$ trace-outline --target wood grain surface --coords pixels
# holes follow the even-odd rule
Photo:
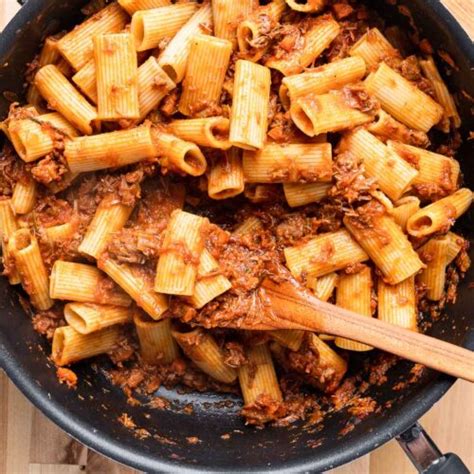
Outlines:
[[[71,438],[52,423],[26,400],[2,372],[0,372],[0,474],[77,474],[82,473],[131,474],[137,472],[118,464],[90,450]],[[460,455],[470,470],[474,472],[474,384],[458,381],[448,394],[421,419],[422,424],[443,452],[454,452]],[[331,474],[412,474],[416,472],[396,442],[392,441],[367,456],[332,471]],[[443,4],[449,9],[474,39],[474,0],[442,0]],[[0,31],[18,9],[17,0],[0,0]]]

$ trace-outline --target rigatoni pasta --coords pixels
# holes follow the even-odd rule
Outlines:
[[[352,274],[340,275],[337,286],[336,305],[345,309],[347,309],[368,317],[372,317],[372,284],[371,269],[364,265],[359,272]],[[370,346],[347,339],[338,337],[335,340],[336,346],[343,349],[360,352],[374,349]]]
[[[390,285],[384,282],[383,279],[378,279],[377,293],[378,301],[378,319],[415,331],[417,331],[417,308],[415,284],[415,277],[413,276],[395,285]]]
[[[153,129],[152,134],[152,138],[154,150],[152,156],[159,156],[163,159],[162,164],[163,167],[193,176],[200,176],[205,173],[207,166],[207,162],[205,157],[197,145],[194,143],[183,140],[173,135],[158,129]]]
[[[35,76],[35,84],[40,93],[49,104],[53,108],[64,116],[70,123],[84,134],[89,135],[93,133],[94,122],[97,118],[97,111],[72,85],[56,66],[52,65],[47,65],[40,69]]]
[[[171,0],[117,0],[121,7],[127,11],[129,15],[133,15],[134,13],[138,11],[152,9],[160,7],[167,6],[171,4]]]
[[[183,80],[190,51],[192,37],[199,33],[204,33],[212,28],[212,13],[210,3],[204,3],[201,7],[189,20],[172,39],[159,57],[159,64],[174,82],[178,83]]]
[[[424,237],[440,231],[448,231],[453,222],[468,210],[472,203],[473,198],[472,191],[466,188],[462,188],[454,193],[431,204],[422,208],[409,218],[407,224],[407,230],[409,234],[415,237]]]
[[[156,292],[176,295],[193,296],[200,259],[204,248],[204,235],[206,224],[206,219],[180,210],[176,210],[173,214],[166,230],[164,241],[157,267],[154,288]]]
[[[247,353],[248,363],[240,367],[238,373],[241,390],[245,405],[250,405],[254,403],[261,397],[265,395],[269,397],[274,401],[282,401],[282,396],[275,370],[271,354],[266,344],[262,344],[249,348]]]
[[[254,152],[245,150],[243,156],[243,169],[246,182],[251,183],[288,183],[329,182],[332,177],[332,148],[330,142],[320,144],[290,144],[286,145],[268,144],[261,150]]]
[[[188,119],[182,119],[174,120],[168,124],[168,128],[171,133],[184,140],[193,142],[200,146],[228,150],[232,146],[229,140],[229,132],[230,124],[229,119],[222,116],[215,117]]]
[[[131,27],[131,34],[134,40],[136,51],[144,51],[158,47],[160,43],[163,39],[173,37],[197,10],[197,5],[193,2],[188,3],[178,4],[149,9],[141,10],[134,13],[132,18]]]
[[[372,116],[353,107],[345,98],[343,92],[334,91],[327,94],[319,95],[311,95],[296,100],[296,102],[292,103],[290,111],[292,119],[295,124],[302,132],[311,137],[329,132],[335,132],[350,128],[354,128],[372,121]]]
[[[332,183],[319,182],[314,183],[283,183],[283,189],[287,202],[290,207],[297,207],[320,201],[325,198],[332,187]]]
[[[129,306],[131,302],[130,298],[119,288],[114,285],[110,285],[111,281],[95,266],[79,263],[57,260],[53,266],[50,277],[49,288],[49,296],[54,299],[65,300],[87,303],[92,303],[122,306]]]
[[[361,58],[355,57],[353,58],[347,58],[329,63],[303,73],[289,76],[283,78],[279,93],[281,101],[286,108],[290,108],[290,102],[294,102],[299,98],[303,97],[310,94],[319,95],[325,94],[332,90],[341,88],[347,84],[359,82],[364,76],[366,72],[366,64]]]
[[[369,259],[368,255],[365,252],[353,239],[347,230],[343,229],[338,231],[321,234],[304,244],[293,247],[289,247],[284,249],[286,264],[293,275],[298,278],[304,275],[316,277],[325,275],[344,268],[351,264],[359,263]]]
[[[98,35],[116,33],[122,31],[128,20],[128,14],[116,3],[112,3],[94,15],[61,38],[57,46],[60,52],[73,67],[76,71],[82,68],[93,56],[93,38]]]
[[[128,323],[132,321],[133,311],[129,307],[93,304],[89,303],[67,303],[64,308],[64,316],[67,322],[73,329],[82,334],[89,334],[113,325]]]
[[[32,211],[36,203],[37,197],[37,186],[36,181],[29,177],[28,177],[23,180],[16,183],[12,196],[11,201],[12,207],[16,214],[26,214]]]
[[[265,66],[276,69],[286,76],[300,73],[316,59],[320,56],[323,51],[330,46],[333,41],[338,35],[340,31],[340,26],[331,15],[324,15],[315,19],[304,34],[303,47],[285,54],[281,55],[283,57],[272,56],[265,62]]]
[[[67,143],[65,149],[65,156],[67,160],[70,171],[75,172],[85,172],[128,165],[145,159],[152,158],[158,155],[153,142],[150,125],[144,125],[139,127],[128,130],[124,130],[105,133],[88,137],[79,137],[72,140]]]
[[[8,254],[13,260],[19,275],[21,283],[25,291],[29,295],[32,305],[39,310],[46,310],[53,306],[53,301],[50,296],[48,287],[49,283],[48,275],[40,250],[37,239],[29,229],[17,229],[10,237],[8,241]]]
[[[240,22],[248,17],[252,10],[254,5],[254,0],[242,0],[237,2],[233,0],[212,0],[212,10],[215,36],[224,39],[231,41],[234,47],[237,43],[236,32],[238,26]]]
[[[179,355],[179,348],[172,334],[171,319],[165,319],[161,321],[156,321],[140,311],[136,311],[133,319],[139,340],[140,348],[140,354],[142,358],[147,364],[156,365],[164,365],[171,364]]]
[[[104,254],[98,261],[98,267],[105,273],[134,300],[136,304],[146,312],[152,319],[157,320],[161,319],[163,314],[168,309],[168,298],[164,295],[157,293],[153,290],[153,279],[146,273],[137,268],[130,265],[118,263]]]
[[[100,35],[94,38],[94,55],[96,68],[97,88],[98,119],[105,121],[127,119],[138,119],[140,115],[139,111],[137,58],[132,36],[128,33]]]
[[[409,127],[423,132],[427,132],[442,119],[443,112],[443,108],[430,97],[406,79],[384,63],[382,63],[376,72],[371,74],[365,82],[368,92],[378,100],[385,111]]]
[[[344,223],[354,237],[374,262],[385,278],[389,283],[394,285],[414,275],[421,270],[424,266],[408,239],[399,226],[387,212],[384,207],[374,201],[359,208],[356,215],[345,215]]]
[[[191,39],[190,50],[185,76],[182,85],[182,92],[179,105],[179,111],[184,115],[193,117],[215,115],[221,95],[222,89],[232,50],[232,44],[230,41],[200,34],[195,36]]]
[[[271,78],[269,69],[263,66],[255,64],[249,61],[241,60],[236,61],[236,69],[235,73],[232,111],[230,127],[230,141],[233,145],[244,149],[253,150],[263,148],[266,136],[268,124],[268,104],[270,93]]]
[[[134,207],[124,205],[118,202],[112,194],[104,198],[99,205],[81,243],[78,248],[78,251],[97,259],[104,250],[115,232],[121,230],[126,223]]]
[[[460,172],[460,166],[458,162],[452,158],[420,148],[398,142],[389,140],[387,143],[390,148],[418,170],[418,174],[412,182],[415,189],[425,197],[439,196],[440,198],[457,190]]]
[[[225,364],[224,354],[217,344],[211,334],[204,332],[201,327],[189,332],[181,332],[177,330],[172,330],[172,335],[186,355],[204,372],[213,378],[224,383],[232,383],[237,377],[237,373],[235,369]]]
[[[67,365],[75,362],[111,351],[116,345],[120,337],[120,330],[116,327],[110,327],[88,334],[81,334],[69,326],[64,326],[56,329],[54,333],[52,348],[52,358],[56,365],[61,366]]]
[[[393,200],[398,200],[414,181],[419,174],[418,170],[405,161],[400,156],[369,132],[363,129],[360,129],[343,138],[341,145],[341,149],[348,151],[357,157],[362,158],[365,170],[367,175],[377,180],[379,187],[387,196]]]
[[[350,56],[360,57],[365,61],[368,67],[372,67],[375,66],[384,60],[384,59],[399,55],[398,51],[394,48],[378,28],[372,28],[364,35],[360,39],[350,50]]]
[[[242,163],[241,150],[234,147],[229,150],[218,160],[211,166],[208,179],[208,194],[211,199],[225,199],[237,196],[244,191],[244,171]]]

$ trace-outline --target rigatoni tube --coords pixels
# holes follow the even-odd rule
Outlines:
[[[56,329],[54,333],[52,347],[52,358],[56,365],[61,366],[67,365],[81,360],[109,352],[115,347],[120,337],[120,329],[116,327],[110,327],[88,334],[81,334],[69,326],[64,326]]]
[[[302,345],[305,334],[304,330],[275,330],[269,332],[270,337],[281,345],[294,351],[298,351]]]
[[[246,183],[286,183],[329,182],[332,178],[332,148],[330,143],[315,144],[290,144],[286,145],[270,144],[265,145],[262,150],[254,152],[245,150],[243,156],[243,169]]]
[[[297,207],[316,202],[318,202],[325,198],[328,194],[329,189],[332,187],[332,183],[319,182],[314,183],[283,183],[283,189],[287,202],[290,207]]]
[[[347,230],[343,229],[338,231],[321,234],[305,243],[284,249],[284,254],[286,259],[286,263],[292,274],[297,278],[301,277],[305,275],[317,277],[342,269],[351,264],[362,262],[368,260],[368,256],[362,248],[351,236]]]
[[[32,211],[36,203],[37,197],[37,183],[29,174],[22,179],[15,184],[12,196],[11,201],[12,206],[16,214],[26,214]]]
[[[422,262],[413,248],[406,235],[382,205],[376,201],[372,201],[358,209],[356,213],[344,216],[344,223],[354,237],[371,258],[390,284],[397,284],[415,274],[424,267]]]
[[[179,349],[177,344],[172,335],[171,328],[171,319],[165,319],[161,321],[156,321],[140,311],[136,311],[133,318],[139,341],[141,358],[148,364],[155,365],[167,365],[173,362],[179,355]]]
[[[89,334],[110,326],[131,322],[132,318],[132,311],[129,307],[106,305],[102,305],[87,303],[67,303],[64,308],[64,316],[68,324],[81,334]]]
[[[370,177],[376,179],[380,188],[387,196],[393,200],[399,199],[402,195],[410,186],[419,174],[418,170],[412,166],[381,141],[369,132],[363,129],[359,129],[343,138],[341,145],[341,150],[350,152],[357,157],[362,158],[366,174]]]
[[[274,366],[271,354],[266,344],[262,344],[248,348],[246,352],[248,363],[240,367],[238,371],[239,381],[245,405],[249,405],[255,403],[259,397],[266,395],[276,402],[281,402],[283,399]]]
[[[175,35],[197,10],[197,6],[195,2],[190,2],[137,11],[133,15],[131,25],[131,33],[133,37],[136,50],[141,51],[157,48],[162,40],[166,38],[171,38]]]
[[[72,125],[58,113],[49,113],[38,116],[19,120],[13,120],[8,123],[8,131],[10,139],[16,151],[22,160],[26,162],[32,162],[52,152],[55,147],[55,141],[66,137],[71,138],[79,135]]]
[[[330,15],[323,15],[313,19],[312,23],[303,35],[303,46],[298,49],[292,49],[276,56],[272,56],[264,63],[268,67],[276,69],[286,76],[300,73],[316,59],[321,55],[324,50],[330,46],[330,45],[339,34],[341,28],[337,21]],[[284,37],[282,41],[286,41]]]
[[[417,332],[417,312],[416,303],[415,278],[413,275],[402,282],[395,285],[390,285],[386,283],[380,277],[378,280],[378,288],[377,292],[378,300],[378,318],[386,322],[403,327]]]
[[[213,37],[206,35],[199,34],[194,36],[191,40],[190,47],[190,52],[185,75],[182,85],[182,92],[179,104],[179,110],[183,115],[197,117],[214,115],[215,111],[219,104],[225,77],[229,63],[232,50],[232,44],[230,41]]]
[[[103,304],[122,306],[129,306],[131,302],[129,296],[116,286],[112,284],[111,280],[95,266],[72,262],[57,260],[53,266],[50,279],[49,295],[54,299],[67,300],[79,302]]]
[[[183,140],[192,142],[200,146],[226,150],[232,146],[229,140],[229,130],[230,124],[229,119],[220,116],[215,117],[175,120],[169,123],[167,127],[170,132]]]
[[[369,68],[377,65],[377,64],[387,58],[399,56],[399,52],[395,49],[380,31],[378,28],[373,28],[363,35],[357,43],[350,49],[349,54],[352,56],[363,58]]]
[[[418,250],[420,257],[426,264],[426,268],[419,274],[418,281],[426,286],[426,297],[432,301],[439,301],[443,296],[446,279],[446,268],[449,262],[448,258],[450,246],[450,239],[445,236],[437,238],[433,238]]]
[[[17,230],[19,226],[12,207],[11,199],[0,199],[0,237],[3,261],[4,272],[8,277],[9,282],[12,286],[20,283],[20,277],[16,268],[13,264],[14,262],[8,248],[8,240],[13,233]]]
[[[229,290],[232,286],[230,282],[220,271],[219,264],[210,253],[208,250],[204,249],[201,255],[197,272],[197,276],[193,294],[189,299],[189,301],[194,307],[199,309],[218,296]]]
[[[454,193],[427,206],[422,208],[408,219],[407,226],[407,230],[409,234],[415,237],[424,237],[440,231],[447,232],[452,225],[452,223],[468,210],[472,203],[473,197],[472,191],[466,188],[462,188]]]
[[[158,262],[154,288],[159,293],[187,296],[193,296],[199,262],[204,248],[204,234],[206,227],[206,219],[177,209],[173,213],[166,229],[163,243]]]
[[[406,196],[399,200],[394,203],[394,207],[390,212],[394,219],[397,224],[406,232],[407,223],[409,218],[417,212],[420,208],[420,199],[414,196]]]
[[[46,310],[52,307],[54,303],[49,294],[49,280],[47,271],[43,261],[39,246],[36,238],[29,229],[18,229],[10,237],[8,241],[8,255],[12,257],[19,275],[21,283],[25,291],[29,295],[32,305],[39,310]]]
[[[153,290],[153,276],[143,268],[143,270],[139,267],[126,264],[121,264],[116,262],[107,256],[103,255],[98,261],[98,266],[137,303],[136,304],[155,320],[159,320],[168,307],[168,298],[164,295],[157,293]]]
[[[453,98],[440,74],[432,56],[428,56],[425,60],[420,60],[420,65],[425,75],[430,81],[434,89],[435,95],[438,103],[444,107],[444,115],[448,120],[447,127],[442,131],[449,132],[449,122],[452,122],[455,128],[459,128],[461,125],[461,120]]]
[[[183,173],[193,176],[200,176],[205,173],[207,166],[206,159],[198,146],[194,143],[183,140],[171,134],[166,133],[156,128],[152,128],[152,134],[154,150],[154,155],[164,158],[162,162],[162,167]]]
[[[274,0],[264,5],[257,6],[250,14],[245,17],[236,25],[237,29],[237,38],[240,55],[241,58],[254,62],[258,62],[269,48],[270,44],[268,33],[272,28],[276,28],[281,17],[285,9],[285,4],[284,0]]]
[[[134,13],[138,11],[152,9],[160,7],[167,6],[171,4],[171,0],[117,0],[121,7],[127,11],[129,15],[133,15]]]
[[[78,248],[78,251],[97,259],[105,249],[108,243],[113,236],[113,233],[121,230],[126,223],[134,207],[124,205],[117,201],[114,196],[110,195],[102,199],[87,230],[81,243]]]
[[[190,51],[192,37],[199,33],[205,33],[212,29],[212,13],[210,3],[204,3],[201,7],[178,32],[169,43],[159,58],[159,64],[174,82],[178,83],[183,80]]]
[[[96,68],[98,103],[98,119],[106,121],[117,121],[123,119],[139,119],[137,57],[132,38],[129,33],[116,34],[101,35],[94,38],[94,55]]]
[[[368,317],[372,317],[372,309],[371,300],[372,284],[371,269],[365,265],[360,272],[352,274],[344,274],[340,275],[337,287],[336,301],[336,305],[343,308]],[[371,346],[354,341],[345,338],[337,337],[335,341],[336,346],[345,350],[358,351],[367,351],[373,349]]]
[[[313,12],[311,13],[317,12],[323,9],[326,4],[326,0],[286,0],[287,5],[293,10],[300,12]]]
[[[222,38],[231,41],[235,48],[236,42],[236,30],[240,22],[248,17],[252,10],[254,5],[254,0],[241,0],[237,2],[234,0],[212,0],[212,8],[215,37]]]
[[[156,108],[164,97],[177,86],[159,65],[157,60],[153,55],[138,68],[138,95],[140,120],[144,119],[150,112]]]
[[[139,161],[157,156],[151,134],[150,126],[144,125],[139,127],[128,130],[117,131],[96,135],[89,137],[79,137],[67,142],[65,149],[65,155],[71,172],[84,172],[115,167],[125,166]]]
[[[443,197],[454,192],[457,188],[460,174],[460,165],[458,161],[450,157],[428,151],[424,149],[389,140],[387,143],[390,148],[418,170],[418,174],[412,183],[416,190],[425,197],[432,197],[431,194],[437,197]],[[425,189],[429,187],[430,191],[428,194]]]
[[[236,64],[232,110],[231,114],[230,135],[230,140],[233,145],[244,149],[253,150],[263,148],[266,138],[268,123],[268,110],[269,104],[271,79],[270,70],[266,67],[243,60],[238,60]]]
[[[69,81],[59,70],[55,65],[47,65],[40,69],[35,76],[35,84],[41,94],[48,103],[50,107],[62,114],[71,124],[85,134],[89,135],[93,133],[93,121],[97,119],[97,111],[73,86]]]
[[[339,89],[347,84],[357,82],[363,78],[366,72],[366,66],[364,61],[360,58],[345,58],[299,74],[285,77],[282,81],[282,85],[280,89],[280,99],[285,107],[289,108],[290,102],[294,102],[299,98],[310,94],[317,95],[325,94],[332,90]]]
[[[211,199],[227,199],[241,194],[244,190],[244,172],[242,164],[241,150],[234,147],[229,150],[222,156],[215,161],[212,166],[208,178],[208,194]]]
[[[172,331],[173,336],[185,354],[204,372],[213,378],[224,383],[233,383],[237,378],[237,374],[236,370],[225,363],[225,357],[223,352],[217,344],[212,335],[201,328],[188,332],[182,332],[175,330]]]
[[[423,92],[415,85],[396,72],[384,63],[382,63],[376,72],[371,74],[365,82],[368,92],[379,100],[383,109],[398,120],[413,129],[427,132],[440,121],[443,115],[443,108],[429,96]]]
[[[372,121],[372,116],[354,108],[345,98],[344,93],[339,91],[333,91],[329,93],[321,95],[311,95],[297,99],[291,106],[290,112],[292,120],[295,124],[302,132],[311,137],[328,132],[335,132],[350,128],[354,128],[358,126]]]
[[[93,56],[93,45],[92,41],[95,36],[119,32],[123,29],[128,21],[128,14],[116,3],[112,3],[76,27],[62,38],[58,43],[58,48],[60,52],[68,61],[73,66],[76,71],[82,68]]]

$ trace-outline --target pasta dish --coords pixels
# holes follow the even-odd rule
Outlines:
[[[415,331],[423,331],[456,297],[456,284],[469,267],[468,242],[451,227],[470,207],[473,193],[464,187],[456,152],[460,145],[460,120],[455,99],[440,76],[443,65],[426,39],[385,23],[362,3],[351,0],[219,0],[205,1],[138,0],[92,1],[84,9],[85,19],[71,30],[47,38],[26,73],[26,102],[12,104],[7,118],[0,125],[6,139],[0,157],[0,227],[4,272],[11,285],[20,285],[35,329],[51,341],[51,355],[60,381],[74,387],[79,381],[71,364],[104,355],[96,361],[113,383],[121,386],[133,404],[133,393],[153,395],[160,386],[241,394],[245,422],[260,426],[270,422],[281,425],[300,419],[317,419],[320,396],[337,405],[352,362],[374,348],[352,340],[295,329],[264,327],[261,316],[267,309],[261,293],[262,280],[296,280],[320,300]],[[355,415],[365,417],[374,407],[368,402]]]

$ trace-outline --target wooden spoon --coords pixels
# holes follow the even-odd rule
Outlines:
[[[260,324],[248,329],[303,329],[343,337],[364,343],[453,376],[474,382],[474,352],[429,336],[402,328],[380,320],[363,316],[319,300],[293,279],[279,284],[267,278],[262,284],[260,295],[267,310]]]

